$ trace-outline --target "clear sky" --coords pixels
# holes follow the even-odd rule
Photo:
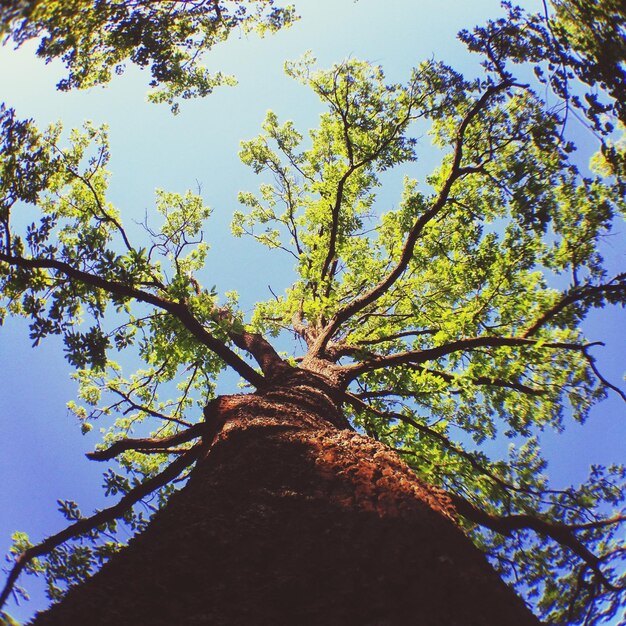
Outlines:
[[[120,208],[126,225],[143,219],[146,210],[152,210],[155,187],[178,192],[201,185],[203,197],[215,210],[204,235],[213,246],[204,278],[221,292],[236,289],[246,310],[256,299],[268,297],[268,285],[280,293],[290,278],[290,262],[242,239],[233,239],[228,232],[231,214],[237,208],[236,193],[241,190],[254,190],[259,183],[237,157],[239,142],[257,135],[266,111],[271,108],[282,119],[293,119],[302,132],[315,125],[321,106],[307,89],[283,76],[282,62],[299,58],[306,50],[312,50],[322,68],[351,55],[382,65],[390,80],[405,80],[414,64],[433,56],[470,72],[477,60],[469,58],[454,35],[459,29],[477,24],[500,12],[498,0],[387,0],[294,0],[303,19],[290,29],[264,39],[241,37],[214,51],[207,61],[210,67],[237,75],[239,86],[221,89],[204,100],[182,103],[180,116],[172,116],[167,107],[144,103],[148,75],[132,69],[106,87],[78,93],[62,94],[53,89],[63,70],[56,64],[45,65],[34,57],[32,46],[15,52],[8,48],[0,49],[0,100],[15,108],[19,117],[33,117],[40,127],[61,118],[67,131],[88,119],[110,125],[112,178],[110,199]],[[6,553],[13,530],[24,530],[34,542],[65,527],[65,521],[57,509],[56,498],[75,499],[85,512],[105,504],[100,490],[102,466],[83,458],[98,440],[98,430],[84,437],[65,405],[76,394],[60,343],[48,338],[37,350],[30,347],[26,324],[10,319],[0,331],[0,553]],[[626,436],[624,405],[613,396],[594,410],[589,429],[575,425],[565,434],[548,437],[548,450],[558,484],[584,479],[589,463],[625,462]],[[592,315],[586,327],[590,339],[607,341],[607,348],[595,350],[601,372],[616,384],[623,378],[625,316],[615,308]],[[7,608],[16,618],[25,620],[47,603],[31,576],[22,580],[34,591],[32,603]],[[606,251],[615,265],[626,249],[623,224],[619,226]],[[398,175],[391,176],[379,202],[397,205],[401,192]],[[419,142],[425,151],[411,175],[420,178],[429,170],[428,137]]]

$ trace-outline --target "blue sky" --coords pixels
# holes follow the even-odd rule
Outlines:
[[[205,234],[213,246],[204,278],[221,292],[234,289],[240,292],[244,309],[249,309],[256,299],[268,297],[268,283],[278,292],[287,285],[291,263],[229,233],[230,216],[237,207],[236,195],[239,190],[254,190],[259,183],[237,157],[239,142],[257,135],[266,111],[271,108],[282,119],[293,119],[302,131],[314,125],[321,110],[313,94],[283,75],[282,64],[312,50],[322,68],[350,55],[383,65],[390,80],[405,80],[413,66],[432,55],[466,71],[475,66],[475,59],[468,58],[454,34],[500,12],[498,0],[441,0],[437,2],[408,0],[301,0],[297,6],[302,19],[291,29],[259,41],[256,37],[234,39],[207,58],[208,66],[237,75],[239,86],[221,89],[202,101],[183,102],[180,115],[173,117],[166,106],[145,104],[147,74],[131,70],[107,87],[67,94],[54,91],[62,70],[57,64],[44,65],[27,45],[16,53],[9,48],[0,49],[0,99],[15,107],[20,117],[33,117],[40,127],[61,118],[67,131],[87,119],[110,126],[112,161],[111,200],[119,207],[127,224],[143,218],[153,205],[155,187],[178,192],[201,185],[206,202],[215,209]],[[49,338],[38,349],[31,349],[26,324],[10,319],[0,333],[0,552],[6,553],[13,530],[24,530],[36,541],[61,529],[66,524],[56,506],[57,497],[77,500],[85,512],[103,504],[100,487],[102,467],[83,458],[97,441],[97,431],[85,437],[64,405],[76,394],[59,342]],[[548,450],[557,482],[563,483],[583,479],[590,463],[624,462],[626,437],[623,405],[613,396],[594,410],[588,429],[574,425],[565,434],[548,437]],[[598,366],[609,380],[619,383],[623,376],[625,315],[615,308],[591,316],[586,328],[590,339],[607,341],[607,349],[597,349]],[[34,592],[32,602],[8,610],[16,618],[26,620],[34,611],[45,607],[46,601],[30,577],[23,580]],[[625,248],[622,224],[606,251],[616,265]],[[394,174],[381,201],[396,205],[400,196],[399,177]],[[417,177],[429,170],[428,139],[423,138],[424,155],[417,167]]]

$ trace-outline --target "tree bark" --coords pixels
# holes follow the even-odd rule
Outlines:
[[[288,625],[374,625],[419,624],[423,626],[528,626],[540,623],[501,580],[456,525],[454,508],[444,493],[421,483],[407,465],[384,445],[345,428],[332,384],[314,373],[296,369],[271,388],[255,394],[219,397],[209,414],[214,423],[206,454],[198,462],[187,484],[155,517],[147,529],[84,584],[70,591],[62,602],[36,617],[35,626],[102,625],[111,626]]]

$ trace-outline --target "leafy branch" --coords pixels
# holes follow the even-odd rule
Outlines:
[[[613,584],[599,568],[603,558],[594,554],[575,536],[574,531],[584,529],[608,527],[626,521],[626,516],[620,515],[588,524],[559,524],[543,520],[535,515],[521,514],[502,516],[492,514],[478,508],[462,497],[452,493],[448,493],[458,513],[465,518],[499,534],[507,536],[515,532],[523,530],[532,530],[541,535],[548,536],[559,544],[568,548],[582,560],[594,573],[606,588],[615,592],[623,591],[626,587]]]
[[[493,97],[514,85],[513,80],[505,80],[499,83],[489,86],[481,96],[469,109],[462,120],[457,131],[455,145],[449,174],[431,207],[418,217],[405,239],[398,262],[388,275],[366,292],[357,297],[334,313],[331,319],[318,336],[315,344],[310,351],[314,357],[323,354],[327,344],[346,321],[384,295],[406,270],[413,254],[416,243],[424,229],[442,210],[446,206],[453,184],[459,179],[469,173],[462,165],[465,134],[470,123],[487,105]]]
[[[25,258],[20,256],[0,252],[0,260],[10,265],[30,270],[37,269],[52,269],[80,283],[103,290],[112,295],[126,299],[131,299],[149,304],[168,312],[180,321],[202,344],[206,346],[221,358],[246,380],[258,388],[263,385],[263,378],[242,359],[222,342],[213,336],[194,316],[185,302],[174,302],[124,283],[117,282],[76,268],[65,262],[52,259]]]
[[[526,347],[539,346],[543,348],[572,350],[581,352],[593,345],[604,345],[599,342],[584,345],[567,342],[549,342],[520,337],[496,337],[483,336],[461,339],[431,348],[421,350],[400,352],[381,356],[376,356],[357,363],[341,366],[348,380],[353,380],[364,373],[393,366],[406,365],[416,365],[440,358],[454,353],[471,351],[486,347]]]

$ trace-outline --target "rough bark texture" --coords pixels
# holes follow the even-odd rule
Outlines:
[[[410,624],[446,626],[527,626],[539,624],[522,602],[508,589],[454,524],[454,512],[445,495],[420,483],[399,457],[377,442],[338,426],[343,420],[333,401],[332,390],[314,375],[300,371],[287,382],[263,393],[219,398],[211,417],[221,426],[206,456],[197,465],[189,481],[145,531],[89,581],[69,593],[63,601],[35,619],[36,626],[108,625],[148,626],[205,625],[375,625]]]

